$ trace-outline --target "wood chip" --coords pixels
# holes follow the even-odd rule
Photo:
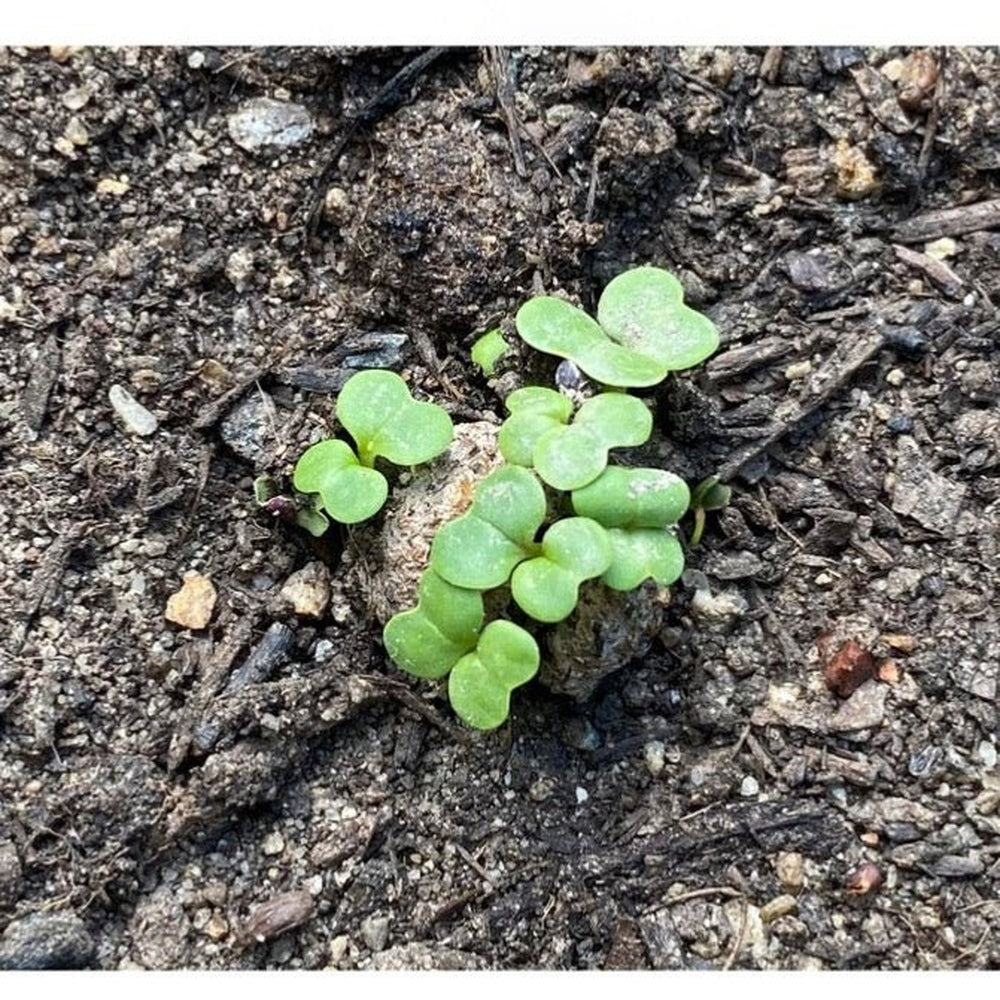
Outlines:
[[[925,253],[914,251],[905,246],[898,244],[894,244],[893,249],[898,259],[909,266],[918,270],[943,292],[950,297],[957,299],[962,297],[964,283],[944,261]]]
[[[945,236],[955,236],[1000,226],[1000,198],[967,205],[929,212],[904,221],[893,230],[893,239],[901,243],[912,243],[923,242]]]

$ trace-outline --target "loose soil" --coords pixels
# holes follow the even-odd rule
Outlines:
[[[1000,297],[1000,67],[996,50],[812,49],[223,50],[38,48],[0,52],[0,258],[3,654],[0,675],[0,968],[960,969],[1000,967],[1000,778],[996,766],[1000,488],[998,301]],[[510,724],[489,735],[462,730],[435,686],[402,676],[384,657],[377,618],[359,590],[339,584],[346,533],[316,540],[257,509],[251,487],[257,475],[285,476],[307,443],[332,432],[335,391],[355,367],[390,366],[460,422],[500,419],[503,399],[468,360],[471,343],[538,291],[565,295],[589,309],[614,274],[644,262],[672,269],[722,333],[719,354],[657,390],[654,460],[693,481],[717,472],[734,488],[730,507],[713,514],[649,650],[579,703],[532,683],[515,696]],[[290,575],[317,560],[329,568],[335,598],[319,619],[295,614],[279,595]],[[258,97],[302,106],[276,144],[254,149],[234,118]],[[167,622],[165,605],[191,571],[210,579],[219,597],[204,629]],[[844,698],[823,683],[831,661],[856,681],[877,672]],[[154,416],[123,419],[109,402],[115,385]]]

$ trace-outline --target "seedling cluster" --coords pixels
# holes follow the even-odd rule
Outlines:
[[[504,401],[509,415],[499,430],[498,446],[505,463],[478,484],[469,510],[438,530],[431,545],[429,563],[420,580],[417,606],[392,616],[382,633],[388,654],[400,668],[423,679],[447,679],[449,698],[457,714],[474,728],[494,729],[507,719],[511,692],[535,676],[541,660],[535,630],[565,620],[576,607],[581,583],[596,578],[613,590],[630,591],[649,579],[664,587],[679,579],[685,562],[675,527],[692,502],[685,481],[667,470],[614,465],[611,450],[643,445],[651,435],[653,420],[646,403],[624,390],[654,386],[670,372],[702,363],[718,347],[718,334],[709,319],[683,304],[681,284],[665,270],[642,266],[618,276],[604,289],[595,319],[559,298],[540,296],[525,302],[516,316],[516,331],[529,346],[567,360],[604,389],[578,402],[576,394],[535,385],[516,390]],[[449,447],[452,424],[441,408],[413,400],[401,378],[386,371],[366,371],[349,379],[337,402],[337,417],[356,443],[356,450],[341,440],[322,441],[306,451],[294,469],[294,488],[312,498],[298,520],[316,535],[326,529],[328,517],[351,524],[375,514],[387,496],[387,481],[373,466],[379,456],[404,466],[428,461]],[[498,331],[490,331],[473,347],[473,357],[489,375],[507,349]],[[487,622],[485,608],[506,604],[483,596],[501,588],[518,610],[519,624],[499,617]],[[714,483],[705,486],[699,510],[711,509],[723,490]]]

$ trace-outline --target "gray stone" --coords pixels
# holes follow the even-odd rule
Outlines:
[[[75,913],[64,911],[33,913],[13,921],[7,926],[0,941],[0,970],[69,970],[86,968],[91,964],[95,951],[95,943],[82,921]]]
[[[369,949],[374,952],[380,952],[385,948],[388,941],[390,921],[386,916],[373,916],[362,921],[360,928],[362,938]]]
[[[966,488],[964,484],[955,483],[933,471],[922,455],[918,446],[912,437],[900,436],[896,469],[897,480],[892,493],[892,508],[895,512],[912,518],[924,528],[947,537],[952,535]]]
[[[669,910],[662,909],[639,919],[640,933],[645,944],[652,968],[656,970],[679,969],[687,968],[683,957],[685,950]]]
[[[973,877],[981,875],[985,869],[984,862],[978,854],[974,852],[967,856],[947,854],[942,855],[928,864],[920,865],[930,874],[947,878],[954,878]]]
[[[289,148],[304,142],[312,134],[313,124],[307,109],[303,105],[262,97],[245,101],[227,120],[229,135],[237,145],[249,152],[255,152],[268,147]]]
[[[238,403],[220,423],[219,430],[223,442],[242,458],[258,468],[266,467],[275,441],[276,409],[270,396],[259,390],[253,390]]]

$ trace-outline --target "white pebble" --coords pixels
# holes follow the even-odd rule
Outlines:
[[[126,389],[116,383],[110,387],[108,395],[109,400],[114,410],[129,431],[141,436],[147,436],[155,432],[158,426],[157,418],[136,400]]]
[[[976,754],[986,768],[991,769],[996,766],[998,757],[997,750],[994,744],[988,740],[981,740],[977,747]]]
[[[664,769],[666,760],[665,747],[662,741],[657,740],[653,740],[644,745],[644,758],[647,769],[652,776],[658,776]]]

